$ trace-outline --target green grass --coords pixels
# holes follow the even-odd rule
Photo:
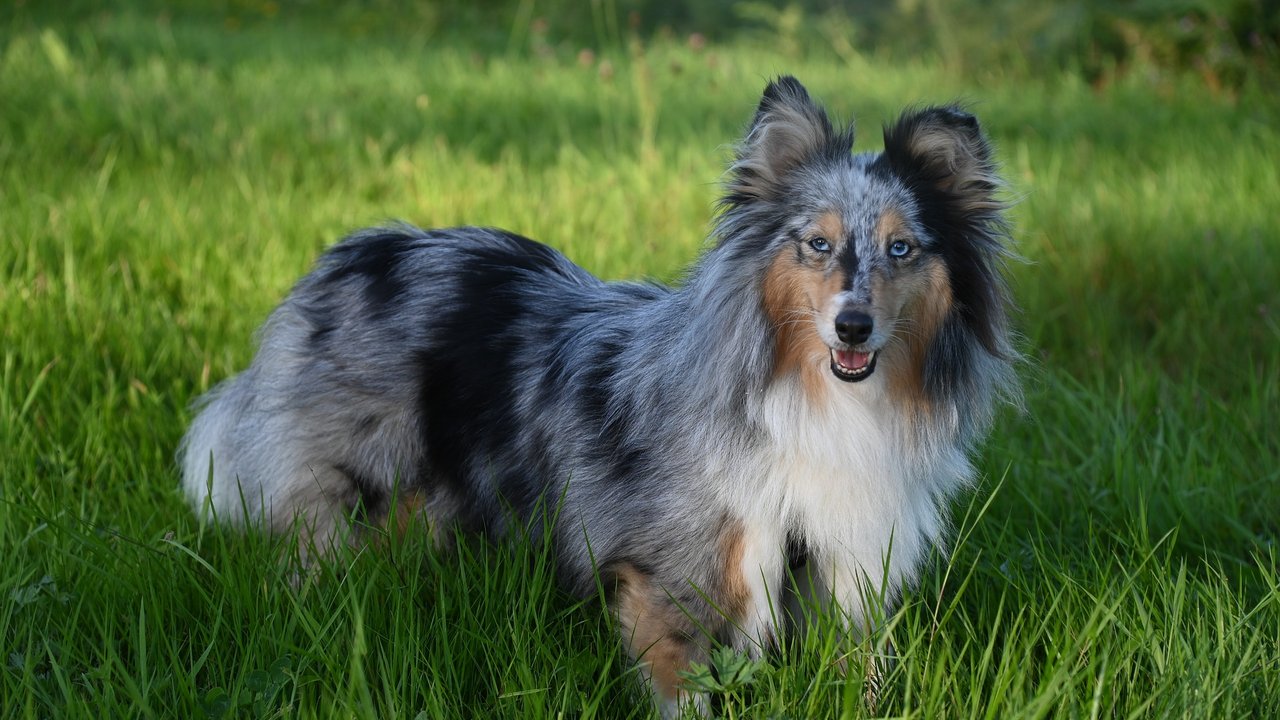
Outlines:
[[[838,115],[858,118],[861,148],[876,148],[880,125],[908,103],[968,98],[996,141],[1015,196],[1018,247],[1028,261],[1011,267],[1028,355],[1026,413],[1004,412],[981,458],[982,483],[958,503],[954,553],[932,567],[887,631],[899,657],[886,676],[876,713],[907,717],[1264,717],[1280,705],[1280,225],[1280,101],[1248,87],[1235,99],[1206,92],[1194,79],[1136,73],[1099,91],[1070,75],[1008,78],[996,70],[961,76],[928,62],[891,62],[820,39],[800,53],[743,34],[695,51],[678,39],[614,38],[581,65],[576,46],[542,41],[526,27],[427,36],[393,27],[354,36],[321,19],[263,20],[229,28],[219,14],[113,11],[47,20],[16,12],[0,30],[0,698],[6,716],[470,717],[645,716],[648,711],[601,605],[557,593],[545,549],[519,542],[438,555],[413,536],[336,559],[302,581],[279,559],[282,541],[200,528],[179,493],[173,457],[196,395],[248,363],[254,329],[325,246],[356,227],[398,217],[421,225],[494,224],[545,240],[602,276],[675,278],[703,244],[724,161],[769,75],[795,73]],[[720,710],[736,717],[864,717],[860,653],[847,679],[834,670],[844,648],[817,632],[725,693]]]

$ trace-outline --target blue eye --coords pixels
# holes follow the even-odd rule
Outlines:
[[[889,250],[889,255],[895,258],[902,258],[908,255],[911,251],[911,247],[907,242],[900,240],[891,243]]]
[[[810,247],[817,252],[826,254],[831,251],[830,243],[824,238],[819,237],[809,240]]]

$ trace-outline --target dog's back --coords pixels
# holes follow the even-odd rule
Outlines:
[[[587,291],[599,296],[604,284],[545,246],[507,232],[476,228],[425,232],[408,226],[360,232],[329,250],[262,327],[258,356],[247,370],[219,385],[205,399],[182,445],[184,488],[196,504],[227,522],[262,521],[278,531],[301,519],[314,539],[327,543],[353,508],[376,520],[397,502],[392,494],[400,487],[445,514],[488,515],[473,504],[496,505],[497,496],[480,497],[472,490],[454,497],[444,490],[424,496],[426,476],[456,478],[476,442],[500,451],[502,427],[511,427],[512,394],[502,392],[523,365],[545,360],[527,356],[528,337]]]

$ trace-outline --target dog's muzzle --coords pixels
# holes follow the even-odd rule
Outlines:
[[[873,318],[867,313],[853,308],[847,308],[840,311],[835,318],[834,327],[838,339],[852,348],[848,349],[831,349],[831,370],[838,379],[848,382],[855,382],[865,379],[874,371],[877,355],[877,351],[857,350],[856,346],[864,344],[872,335],[874,328]]]

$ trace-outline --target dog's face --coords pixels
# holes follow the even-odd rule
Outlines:
[[[724,219],[726,242],[740,242],[767,257],[760,301],[776,334],[776,371],[799,371],[810,389],[816,391],[828,376],[853,384],[875,376],[878,367],[889,371],[890,381],[919,387],[923,381],[926,347],[964,300],[973,302],[970,319],[976,324],[991,321],[975,313],[994,312],[980,283],[991,281],[991,252],[979,242],[990,234],[982,225],[997,221],[1001,205],[993,196],[998,186],[987,144],[973,116],[950,106],[905,114],[894,127],[886,129],[884,153],[852,155],[852,129],[835,130],[824,112],[794,79],[785,78],[769,86],[731,173]]]
[[[827,366],[836,379],[856,383],[873,376],[879,356],[893,340],[923,331],[931,334],[950,308],[950,282],[944,261],[917,218],[919,213],[907,197],[893,197],[894,193],[866,176],[866,168],[855,165],[846,171],[856,176],[812,190],[857,188],[852,197],[828,197],[794,214],[785,242],[778,244],[764,281],[762,301],[779,334],[779,362],[784,365]]]

